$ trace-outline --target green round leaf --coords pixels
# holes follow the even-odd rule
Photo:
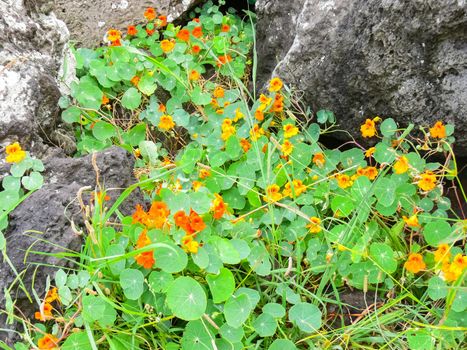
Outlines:
[[[101,141],[104,141],[108,139],[117,135],[117,133],[115,128],[116,127],[111,124],[107,122],[101,121],[97,121],[92,129],[92,133],[95,138]]]
[[[289,320],[297,326],[301,331],[309,333],[316,332],[321,326],[321,320],[322,314],[318,307],[314,305],[307,303],[301,302],[294,305],[289,311]]]
[[[263,313],[267,313],[276,318],[280,318],[284,317],[286,312],[284,307],[281,305],[277,303],[269,303],[265,305],[264,305],[262,309]]]
[[[265,337],[272,336],[275,334],[277,327],[277,323],[273,316],[267,313],[263,313],[256,318],[252,324],[255,330],[261,337]]]
[[[443,220],[434,220],[426,225],[423,231],[424,238],[429,245],[433,246],[437,246],[441,243],[447,238],[448,238],[452,231],[452,229],[450,225],[447,221]]]
[[[392,249],[389,245],[382,243],[372,243],[370,247],[370,255],[375,262],[381,267],[383,271],[389,274],[394,273],[397,269],[397,262],[394,257],[394,253]]]
[[[137,89],[132,87],[127,90],[124,94],[121,101],[123,107],[124,107],[131,110],[138,108],[141,102],[142,95],[141,94]]]
[[[213,350],[212,343],[211,339],[215,339],[215,336],[211,330],[202,323],[204,322],[197,320],[195,321],[191,321],[186,325],[181,343],[183,350]],[[178,347],[174,347],[174,349],[178,349]]]
[[[181,276],[176,279],[169,287],[167,290],[167,304],[175,316],[179,318],[187,321],[199,319],[205,312],[207,305],[207,300],[205,292],[199,283],[192,278]]]
[[[98,86],[90,81],[81,81],[78,85],[75,91],[75,97],[76,99],[82,107],[97,110],[100,108],[102,101],[103,93]]]
[[[83,350],[91,350],[93,349],[90,343],[88,336],[85,332],[79,332],[77,333],[73,333],[68,336],[64,342],[60,347],[60,349],[65,350],[74,350],[78,349]]]
[[[295,350],[297,349],[295,345],[292,341],[285,339],[276,339],[271,345],[268,350]]]
[[[78,107],[74,106],[71,106],[62,112],[62,119],[67,123],[75,123],[80,121],[81,111]]]
[[[126,297],[131,300],[137,300],[142,294],[144,290],[144,276],[142,272],[138,270],[134,269],[126,269],[121,272],[120,277],[120,284]]]
[[[446,297],[448,292],[448,287],[446,284],[446,282],[439,277],[438,276],[434,276],[429,280],[428,285],[428,290],[427,290],[429,297],[433,300],[438,300]]]
[[[165,292],[170,285],[173,281],[174,279],[172,275],[172,274],[162,271],[153,271],[149,276],[148,282],[152,289],[156,292]]]
[[[220,303],[227,300],[233,293],[235,289],[235,280],[233,275],[230,270],[226,268],[221,268],[219,275],[214,275],[210,274],[206,276],[206,281],[207,281],[212,294],[214,303]]]
[[[242,294],[237,297],[233,296],[229,298],[225,304],[224,309],[224,313],[227,323],[231,326],[235,328],[241,327],[243,323],[247,320],[252,310],[250,302],[248,297],[246,294]]]
[[[227,340],[233,343],[239,342],[243,339],[244,335],[244,331],[242,327],[236,328],[232,327],[226,323],[221,326],[219,331],[222,337]]]
[[[38,189],[42,187],[44,181],[43,176],[39,173],[34,171],[29,174],[29,176],[24,176],[21,180],[22,183],[25,189],[32,191],[33,190]]]
[[[187,254],[180,247],[173,244],[167,244],[167,246],[163,246],[158,248],[154,250],[154,254],[156,262],[155,266],[168,273],[176,273],[181,271],[187,266],[188,260]]]
[[[388,118],[383,121],[380,126],[381,133],[386,137],[389,137],[394,135],[398,128],[396,123],[395,122],[392,118]]]

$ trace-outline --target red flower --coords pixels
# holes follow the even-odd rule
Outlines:
[[[195,44],[192,48],[192,52],[195,54],[199,54],[199,53],[201,50],[200,46],[196,45]]]
[[[203,35],[202,28],[201,26],[198,26],[193,29],[192,34],[194,37],[199,38]]]
[[[159,25],[162,27],[165,27],[167,24],[167,18],[166,16],[162,16],[162,15],[158,17],[159,21],[160,21]]]
[[[231,27],[227,24],[223,24],[221,28],[221,31],[224,32],[229,32],[230,28]]]
[[[149,36],[153,35],[155,31],[155,29],[150,29],[146,28],[146,31]]]
[[[188,41],[190,37],[190,32],[186,29],[181,29],[177,34],[177,38],[183,41]]]
[[[128,26],[127,30],[127,34],[131,36],[135,36],[138,32],[137,28],[133,25],[129,25],[131,26]]]
[[[227,54],[226,56],[225,54],[223,55],[218,57],[218,61],[217,66],[220,67],[225,64],[232,61],[232,57],[231,56]]]
[[[200,19],[199,18],[195,18],[191,21],[197,22],[195,23],[200,23]]]
[[[190,218],[190,225],[192,229],[196,232],[198,232],[204,230],[206,227],[206,225],[203,220],[195,211],[191,210],[189,218]]]

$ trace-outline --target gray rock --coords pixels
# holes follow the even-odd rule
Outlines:
[[[136,0],[57,0],[53,9],[58,18],[62,19],[67,25],[70,31],[72,40],[76,41],[79,46],[90,47],[98,46],[102,41],[108,29],[113,28],[119,29],[125,32],[128,25],[141,23],[145,22],[144,13],[147,7],[154,7],[158,14],[167,16],[169,22],[172,22],[189,10],[199,1],[195,0],[162,0],[158,1]],[[42,1],[42,3],[48,3],[48,1]]]
[[[467,2],[463,0],[416,0],[412,1],[396,0],[293,0],[288,2],[265,0],[258,0],[256,6],[258,17],[257,35],[260,87],[272,76],[279,76],[296,89],[303,93],[305,102],[315,110],[325,108],[334,111],[340,124],[355,136],[359,138],[359,126],[366,117],[392,117],[405,126],[411,121],[417,125],[428,125],[439,119],[456,124],[457,151],[467,151]]]
[[[64,251],[68,249],[79,251],[82,243],[82,236],[76,234],[71,225],[72,220],[78,230],[85,230],[82,213],[77,200],[77,192],[84,186],[91,186],[94,191],[96,184],[96,177],[91,162],[91,156],[79,158],[67,158],[57,151],[55,155],[49,157],[44,163],[46,170],[44,174],[46,182],[42,188],[34,193],[29,197],[10,214],[10,224],[5,235],[7,243],[7,253],[13,264],[22,277],[24,283],[28,289],[34,288],[40,296],[45,290],[46,275],[54,273],[57,265],[72,265],[65,260],[30,252],[26,254],[29,250],[50,253]],[[97,163],[99,170],[100,182],[105,185],[111,200],[105,205],[109,208],[125,188],[134,183],[133,170],[134,163],[131,155],[119,148],[113,147],[97,154]],[[14,281],[16,274],[4,263],[0,269],[0,293]],[[29,314],[38,307],[29,303],[23,293],[16,294],[18,287],[17,282],[10,293],[18,298],[17,304],[25,314]],[[134,192],[122,205],[120,209],[124,215],[130,215],[134,209],[135,205],[142,202],[142,198],[139,192]],[[88,204],[91,197],[91,190],[83,193],[83,200]]]
[[[18,140],[30,149],[32,145],[39,147],[44,143],[54,143],[49,137],[59,121],[59,109],[57,103],[60,96],[56,79],[61,60],[64,45],[68,38],[68,32],[65,25],[52,14],[47,16],[43,14],[29,11],[20,1],[7,0],[0,2],[0,61],[0,145]]]

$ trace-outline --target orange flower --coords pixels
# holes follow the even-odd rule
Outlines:
[[[159,22],[159,26],[161,27],[165,27],[167,24],[167,17],[163,15],[162,15],[158,17]]]
[[[280,188],[277,184],[273,184],[266,187],[266,195],[262,198],[267,202],[274,202],[278,201],[282,198],[282,194],[280,192]]]
[[[202,179],[204,179],[210,176],[211,174],[211,173],[208,169],[204,169],[204,168],[199,171],[199,177]]]
[[[192,31],[192,35],[197,38],[199,38],[203,36],[202,27],[200,26],[195,27]]]
[[[421,254],[415,253],[411,253],[408,258],[406,262],[404,263],[404,267],[406,270],[415,274],[425,269],[426,265]]]
[[[430,171],[426,171],[426,172],[421,174],[420,177],[419,182],[418,180],[417,184],[423,191],[429,191],[433,190],[436,186],[436,175],[434,175],[434,173]]]
[[[285,140],[281,147],[281,150],[284,156],[289,156],[292,152],[294,147],[292,143],[288,140]]]
[[[161,201],[154,201],[151,206],[148,213],[149,215],[153,215],[167,217],[170,213],[170,211],[165,203]]]
[[[175,44],[173,42],[166,39],[165,39],[160,42],[161,49],[162,49],[164,53],[168,53],[172,51],[174,48]]]
[[[130,81],[134,86],[138,86],[140,79],[140,77],[139,76],[136,76],[132,77]]]
[[[251,147],[251,145],[249,141],[247,139],[243,138],[240,140],[240,144],[244,152],[248,152],[248,151]]]
[[[140,249],[152,243],[151,242],[151,241],[147,235],[147,231],[145,228],[140,234],[136,243],[136,248],[139,249]]]
[[[195,80],[193,81],[199,80],[200,76],[200,73],[199,72],[195,70],[191,70],[190,74],[189,75],[189,79],[191,80]]]
[[[230,28],[231,27],[227,24],[223,24],[221,27],[221,32],[229,32]]]
[[[52,287],[47,293],[45,300],[46,303],[51,303],[57,300],[59,301],[58,290],[56,287]]]
[[[444,125],[441,121],[437,121],[432,128],[429,129],[431,137],[436,138],[441,138],[439,139],[446,138],[446,130]]]
[[[213,216],[215,219],[219,219],[223,216],[226,211],[226,207],[227,207],[223,199],[219,194],[215,194],[215,198],[213,202],[212,209],[214,213]]]
[[[195,254],[198,252],[199,244],[193,237],[192,235],[188,235],[182,238],[182,248],[185,252]]]
[[[365,168],[364,169],[364,176],[368,177],[370,180],[374,180],[377,177],[378,171],[376,168],[376,167],[369,166]]]
[[[175,123],[173,121],[172,117],[169,115],[162,115],[160,118],[160,123],[159,121],[158,127],[163,130],[167,131],[175,127]]]
[[[376,132],[375,121],[370,119],[366,119],[365,123],[362,125],[361,125],[360,129],[361,133],[364,138],[368,137],[372,137],[376,135]]]
[[[181,29],[177,34],[177,38],[183,41],[189,41],[190,37],[190,33],[189,30],[185,29]]]
[[[51,334],[45,334],[43,337],[38,340],[38,347],[40,350],[53,349],[57,349],[59,348],[58,343],[59,342],[58,338],[54,336]]]
[[[152,29],[146,28],[146,33],[150,36],[154,34],[155,30],[156,29]]]
[[[321,232],[322,228],[321,227],[321,220],[317,217],[310,217],[310,223],[306,226],[309,230],[310,233],[317,233]]]
[[[420,227],[420,226],[417,215],[415,214],[409,217],[405,216],[403,216],[403,220],[406,224],[408,226],[412,228],[415,228]]]
[[[352,182],[349,176],[345,174],[339,174],[335,176],[338,182],[338,186],[343,189],[347,188],[351,186],[352,186]]]
[[[269,84],[269,91],[273,92],[277,92],[281,90],[283,86],[283,83],[281,79],[277,77],[276,77],[272,79],[271,80]]]
[[[220,98],[224,97],[225,93],[224,89],[220,86],[216,86],[216,87],[213,92],[213,96],[216,98]]]
[[[121,33],[119,30],[113,29],[111,29],[107,31],[107,38],[111,43],[116,42],[120,40],[121,38]]]
[[[196,23],[200,23],[200,19],[198,18],[193,18],[192,21]]]
[[[324,166],[325,162],[325,158],[323,153],[318,153],[313,156],[313,163],[319,167],[320,168],[322,168]]]
[[[260,94],[260,96],[259,100],[261,104],[269,105],[271,103],[272,99],[273,98],[268,97],[263,94]]]
[[[220,67],[223,65],[232,61],[232,57],[228,54],[223,54],[225,55],[218,56],[218,61],[217,66]]]
[[[155,19],[156,17],[156,12],[154,8],[150,7],[149,8],[148,7],[144,13],[144,17],[149,21],[151,21]]]
[[[189,217],[190,221],[190,227],[196,232],[198,232],[204,230],[206,227],[206,225],[203,220],[195,211],[191,210],[190,213]]]
[[[194,181],[193,180],[192,185],[193,190],[197,192],[203,185],[203,183],[199,181]]]
[[[451,256],[449,244],[440,244],[438,248],[434,253],[434,258],[435,262],[448,262]]]
[[[290,138],[298,134],[298,128],[292,124],[287,124],[283,126],[284,136],[286,138]]]
[[[365,157],[369,158],[373,155],[376,150],[376,148],[374,147],[370,147],[367,151],[366,149],[365,156]]]
[[[199,54],[199,53],[201,50],[200,46],[196,45],[193,45],[192,50],[193,53],[195,54]]]
[[[285,197],[292,197],[293,193],[297,197],[301,195],[302,193],[306,192],[306,187],[301,180],[294,180],[292,181],[293,189],[290,182],[288,183],[284,186],[283,195]]]
[[[6,147],[5,151],[7,155],[6,160],[6,162],[11,163],[18,163],[22,161],[22,160],[26,158],[26,152],[23,150],[18,142],[14,143],[7,146]]]
[[[52,307],[49,303],[45,302],[43,308],[43,313],[42,313],[39,311],[35,312],[35,316],[34,314],[35,319],[36,319],[43,322],[45,321],[53,318],[52,313]]]
[[[135,27],[137,26],[131,25],[129,26],[128,26],[127,30],[127,34],[131,36],[135,36],[138,32],[137,28]]]
[[[154,254],[153,256],[153,251],[146,251],[148,252],[144,252],[135,256],[135,261],[136,259],[137,264],[147,269],[150,269],[155,263]]]
[[[409,163],[407,158],[404,156],[402,156],[394,163],[393,168],[395,173],[398,174],[402,174],[408,171],[409,167]]]
[[[284,104],[283,103],[283,96],[279,93],[278,92],[275,96],[274,101],[269,111],[272,112],[279,112],[283,111]]]
[[[250,131],[250,137],[252,141],[256,141],[262,136],[260,135],[264,135],[264,130],[261,128],[260,128],[258,124],[254,124],[251,130]]]
[[[136,223],[144,224],[146,222],[147,214],[141,205],[137,204],[136,207],[136,209],[132,216],[133,221],[132,222],[133,224]]]
[[[257,109],[255,112],[255,119],[257,119],[259,121],[263,121],[264,119],[264,114],[262,110],[261,109]]]
[[[108,97],[104,94],[102,98],[101,103],[103,105],[105,105],[109,103],[109,101]]]

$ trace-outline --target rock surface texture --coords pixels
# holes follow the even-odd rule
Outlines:
[[[43,142],[54,143],[53,136],[57,124],[59,120],[59,109],[57,104],[60,94],[56,77],[60,66],[63,49],[68,37],[68,31],[64,23],[56,19],[54,15],[46,15],[35,12],[30,12],[27,7],[23,6],[21,1],[7,0],[1,0],[0,6],[0,145],[20,139],[24,145],[40,147]]]
[[[5,235],[7,243],[7,253],[13,264],[19,273],[23,273],[22,280],[29,290],[33,287],[40,296],[44,294],[47,274],[53,276],[55,270],[54,265],[62,265],[66,261],[43,255],[38,255],[30,252],[24,257],[28,250],[48,253],[64,251],[65,248],[79,251],[83,238],[72,229],[72,220],[78,231],[85,228],[82,211],[77,198],[78,191],[85,186],[91,186],[91,190],[83,191],[82,200],[88,205],[96,184],[96,176],[92,165],[91,156],[73,159],[57,154],[46,159],[44,163],[46,170],[44,174],[46,182],[42,188],[35,192],[20,205],[15,210],[10,216],[10,225]],[[118,197],[122,190],[134,183],[132,172],[134,163],[131,156],[125,151],[117,147],[113,147],[96,155],[97,165],[99,169],[100,183],[104,184],[108,194],[111,198],[105,205],[109,208]],[[9,286],[15,280],[15,273],[4,263],[0,269],[0,291]],[[136,203],[141,201],[138,192],[134,192],[119,209],[126,215],[130,215]],[[38,307],[29,303],[22,293],[15,295],[18,285],[14,286],[11,293],[18,297],[17,303],[25,313]],[[25,258],[26,264],[22,263]]]
[[[154,7],[159,15],[166,15],[169,22],[177,19],[194,6],[199,1],[193,0],[161,0],[157,1],[137,0],[101,0],[97,1],[93,0],[57,0],[53,10],[56,14],[58,18],[62,19],[67,25],[71,34],[71,39],[77,41],[78,46],[90,47],[99,45],[103,40],[104,36],[108,29],[113,28],[119,29],[125,32],[128,24],[137,24],[144,21],[144,12],[147,7]]]
[[[426,125],[440,119],[454,123],[456,127],[457,150],[464,153],[467,149],[467,2],[463,0],[349,0],[345,1],[329,0],[293,0],[288,2],[265,0],[258,0],[256,6],[258,17],[257,35],[260,83],[264,84],[271,76],[280,76],[288,83],[304,93],[305,102],[316,110],[324,108],[332,110],[336,115],[338,122],[355,136],[359,137],[359,126],[366,117],[392,117],[405,126],[411,121],[417,125]]]

